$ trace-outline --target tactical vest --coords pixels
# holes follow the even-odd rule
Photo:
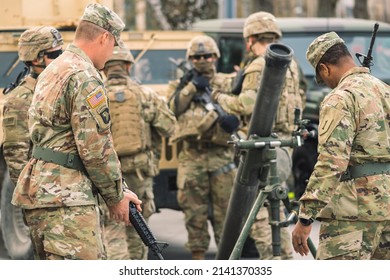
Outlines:
[[[205,107],[205,106],[197,102],[191,101],[188,109],[182,114],[178,117],[177,121],[177,125],[175,135],[171,137],[170,141],[174,143],[183,140],[208,142],[223,146],[228,146],[227,141],[230,140],[230,134],[224,132],[222,128],[217,124],[216,117],[218,117],[217,113],[212,111],[208,112]]]
[[[138,84],[129,84],[127,85],[116,85],[107,87],[107,93],[110,103],[110,113],[112,125],[111,129],[114,142],[114,146],[118,156],[128,156],[136,154],[151,147],[151,133],[149,125],[146,124],[142,116],[142,105],[140,93],[142,89]]]

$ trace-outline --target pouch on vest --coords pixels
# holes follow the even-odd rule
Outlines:
[[[211,110],[203,117],[201,121],[197,127],[197,129],[200,135],[201,135],[211,128],[217,120],[219,116],[218,115],[214,110]]]

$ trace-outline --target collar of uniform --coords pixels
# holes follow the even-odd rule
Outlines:
[[[339,85],[345,79],[349,76],[354,74],[365,73],[370,73],[370,70],[368,68],[364,67],[359,67],[357,66],[352,68],[345,73],[344,74],[341,79],[340,78]]]
[[[72,43],[70,44],[69,44],[65,51],[65,52],[68,51],[73,53],[81,57],[85,60],[92,65],[93,65],[93,62],[91,60],[84,51]]]

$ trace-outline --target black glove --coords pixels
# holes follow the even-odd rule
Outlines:
[[[239,126],[240,121],[239,120],[235,115],[227,114],[228,115],[221,116],[218,120],[218,122],[220,126],[225,132],[229,133],[233,133]]]
[[[205,77],[200,75],[196,75],[192,80],[191,82],[194,84],[197,90],[205,90],[205,88],[209,86],[209,82],[208,78]]]

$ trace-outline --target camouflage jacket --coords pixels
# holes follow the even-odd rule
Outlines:
[[[244,116],[246,126],[248,124],[255,105],[257,94],[260,87],[262,74],[265,67],[265,56],[257,56],[245,69],[241,93],[239,95],[227,94],[219,94],[216,101],[221,105],[226,112],[238,114]],[[282,133],[282,135],[291,136],[291,134],[294,129],[294,112],[295,108],[299,108],[303,111],[304,97],[300,88],[300,76],[298,66],[293,59],[286,74],[285,84],[280,97],[276,119],[274,125],[274,131]]]
[[[110,114],[112,117],[112,130],[115,141],[122,141],[126,145],[130,145],[132,140],[127,137],[138,138],[148,138],[141,141],[146,143],[145,147],[138,152],[126,155],[122,155],[118,152],[120,159],[123,172],[135,172],[138,168],[145,174],[153,176],[158,175],[158,162],[160,158],[162,143],[161,137],[169,137],[173,135],[176,123],[176,119],[173,113],[168,107],[166,103],[156,92],[149,88],[140,85],[120,70],[116,70],[116,72],[109,73],[105,85],[110,98]],[[132,117],[131,111],[133,107],[137,105],[132,103],[140,103],[140,117]],[[132,99],[127,97],[126,90],[135,98]],[[114,132],[118,133],[118,139],[115,138]],[[115,118],[119,121],[117,123],[113,122]],[[130,135],[136,133],[140,135]],[[135,120],[140,123],[134,123]],[[115,101],[116,106],[113,105]]]
[[[326,96],[321,105],[320,112],[318,160],[301,201],[300,217],[311,218],[368,221],[375,221],[390,220],[390,175],[374,175],[357,178],[351,180],[340,182],[340,176],[350,166],[373,162],[381,162],[390,163],[390,149],[389,145],[390,137],[389,121],[390,111],[390,93],[389,86],[369,74],[369,69],[361,67],[356,67],[344,74],[336,88]]]
[[[217,145],[226,146],[227,141],[231,139],[229,133],[227,133],[217,124],[216,119],[219,116],[214,112],[210,112],[206,107],[204,103],[197,101],[203,94],[207,94],[206,92],[198,91],[194,84],[189,81],[177,92],[176,91],[180,85],[180,80],[170,81],[168,88],[167,96],[172,97],[172,95],[176,94],[175,98],[170,99],[171,101],[169,105],[172,111],[176,112],[177,118],[177,122],[175,134],[171,139],[172,142],[177,142],[182,140],[208,142],[211,142]],[[218,87],[225,91],[227,90],[226,87],[230,88],[230,83],[232,78],[231,74],[219,73],[213,73],[209,80],[211,90]],[[229,80],[229,83],[224,83],[225,80]]]
[[[93,190],[94,186],[109,206],[123,199],[123,192],[121,186],[121,174],[120,163],[114,148],[110,128],[110,118],[106,93],[100,74],[94,67],[91,60],[82,50],[71,44],[62,55],[50,64],[39,76],[29,113],[29,126],[30,136],[34,146],[39,146],[64,153],[78,154],[88,174],[56,164],[31,158],[20,175],[14,194],[12,203],[17,206],[30,209],[37,208],[81,205],[91,205],[95,203]]]
[[[3,121],[2,125],[3,129],[3,153],[10,175],[12,182],[16,185],[20,173],[28,161],[29,158],[30,142],[28,127],[27,113],[30,106],[33,95],[36,82],[36,79],[29,75],[14,89],[5,96],[3,111]]]

